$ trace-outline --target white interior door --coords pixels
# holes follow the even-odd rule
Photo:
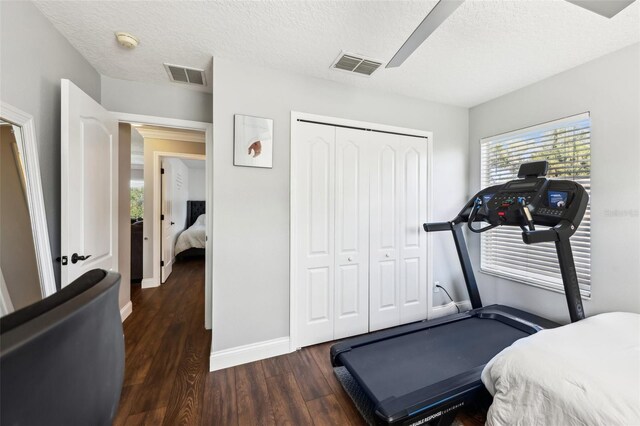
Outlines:
[[[306,123],[297,123],[295,139],[291,142],[295,145],[295,155],[296,179],[294,185],[296,204],[294,212],[296,216],[296,237],[294,241],[297,258],[295,284],[297,293],[298,339],[297,343],[300,347],[334,339],[334,238],[335,232],[334,217],[335,203],[334,199],[335,161],[335,127]]]
[[[174,172],[172,162],[163,158],[161,166],[161,261],[161,282],[164,283],[172,272],[173,258],[173,228],[174,224],[173,215],[173,190]]]
[[[336,127],[335,181],[335,313],[334,338],[337,339],[368,332],[369,324],[369,184],[368,145],[371,132]]]
[[[372,145],[370,196],[370,263],[370,331],[427,318],[427,264],[426,233],[421,232],[421,224],[427,216],[426,200],[427,190],[427,140],[422,138],[379,133],[375,135],[377,143]]]
[[[186,228],[186,205],[189,198],[188,169],[184,162],[177,158],[163,158],[161,165],[161,199],[160,203],[161,207],[161,282],[164,283],[168,278],[172,272],[172,267],[175,260],[175,248],[176,242],[180,234]]]
[[[61,108],[61,240],[62,257],[61,280],[62,286],[66,286],[86,271],[97,268],[113,271],[117,271],[118,197],[118,124],[116,119],[98,103],[68,80],[62,79],[61,84],[62,103]]]

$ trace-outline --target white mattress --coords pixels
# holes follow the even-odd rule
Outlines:
[[[205,214],[201,214],[191,226],[180,234],[176,242],[175,249],[175,255],[176,255],[190,248],[205,248],[206,241],[205,224]]]
[[[594,316],[570,325],[544,331],[517,341],[494,357],[483,370],[482,381],[494,398],[487,417],[487,425],[640,425],[640,315],[629,313],[608,313]]]

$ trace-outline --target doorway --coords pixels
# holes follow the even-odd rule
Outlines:
[[[175,262],[189,258],[192,262],[202,262],[198,269],[206,272],[209,261],[206,256],[207,234],[207,221],[205,213],[207,198],[207,155],[206,132],[192,128],[161,126],[140,121],[124,123],[131,131],[131,248],[132,292],[144,289],[159,287],[173,274]],[[191,217],[201,210],[203,217]],[[142,217],[135,216],[142,210]],[[182,248],[175,250],[178,243]]]
[[[130,141],[132,134],[131,128],[146,126],[166,132],[197,133],[206,158],[205,165],[205,190],[206,200],[212,199],[212,187],[213,163],[211,158],[213,137],[211,123],[108,111],[101,105],[68,80],[61,80],[61,144],[62,148],[61,165],[61,262],[62,266],[61,281],[63,288],[88,269],[97,268],[120,272],[127,275],[120,288],[119,305],[123,321],[131,312],[129,271],[130,263],[130,200],[131,152],[129,146],[121,147],[119,142]],[[212,258],[205,255],[205,326],[211,329],[212,321],[211,309],[212,303]],[[206,245],[211,246],[213,221],[210,216],[205,220]],[[156,261],[148,278],[160,277],[160,265]],[[160,236],[159,219],[157,224],[153,221],[153,232],[142,237]]]
[[[204,261],[206,250],[206,237],[205,224],[206,220],[205,167],[205,156],[194,154],[159,155],[160,167],[160,210],[161,234],[159,240],[160,250],[161,283],[165,283],[173,271],[173,264],[178,261],[189,259],[193,261],[200,260]]]

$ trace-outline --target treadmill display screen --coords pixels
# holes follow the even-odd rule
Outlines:
[[[486,204],[490,201],[494,194],[486,194],[482,196],[483,200],[483,203]]]
[[[554,208],[562,208],[566,206],[567,201],[568,197],[568,193],[563,191],[548,191],[548,201],[549,207]]]
[[[519,189],[524,190],[535,189],[538,184],[537,180],[532,182],[524,182],[518,183],[520,182],[509,183],[506,189],[512,190],[513,189]]]

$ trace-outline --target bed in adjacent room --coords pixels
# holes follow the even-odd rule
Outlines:
[[[616,312],[597,315],[566,326],[542,331],[533,335],[517,341],[497,355],[488,363],[482,374],[482,381],[494,398],[487,416],[487,425],[562,425],[566,426],[583,425],[640,425],[640,314]]]
[[[175,254],[178,259],[204,256],[206,243],[206,216],[205,201],[187,201],[187,227],[179,236],[176,242],[175,249]]]

